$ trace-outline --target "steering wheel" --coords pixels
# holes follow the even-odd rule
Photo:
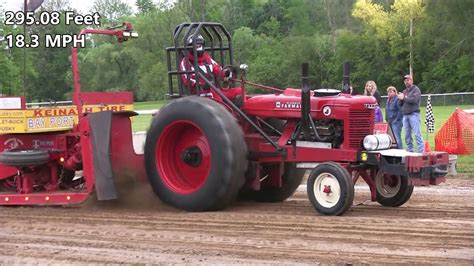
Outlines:
[[[237,71],[235,67],[230,65],[225,65],[222,69],[223,73],[224,71],[224,76],[219,78],[221,78],[221,80],[222,84],[221,89],[225,90],[229,90],[231,86],[232,82],[232,79],[237,75]]]

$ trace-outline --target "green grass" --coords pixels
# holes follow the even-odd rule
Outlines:
[[[151,123],[152,119],[152,115],[141,115],[133,117],[132,124],[132,128],[133,132],[136,132],[147,131]]]
[[[435,131],[438,131],[444,123],[455,110],[456,106],[433,106],[433,108],[435,119]],[[470,173],[474,178],[474,155],[465,155],[461,156],[458,156],[457,167],[457,171],[461,173]],[[142,131],[146,131],[151,123],[152,117],[151,115],[141,115],[137,117],[134,117],[132,126],[134,132]],[[135,103],[135,110],[157,109],[167,103],[164,101],[159,101],[155,102],[147,102]],[[421,113],[422,127],[422,133],[424,140],[426,137],[426,127],[424,123],[426,107],[422,107]],[[431,150],[434,150],[435,146],[434,143],[434,139],[435,133],[428,135],[428,139],[430,143]],[[461,109],[474,109],[474,105],[463,105]],[[404,141],[404,134],[402,129],[402,138]]]
[[[152,117],[152,115],[138,115],[140,116],[133,117],[132,126],[133,133],[134,132],[147,131],[148,128],[151,123]],[[135,102],[134,105],[134,109],[137,110],[147,110],[158,109],[160,108],[168,102],[166,101],[151,101],[147,102]]]
[[[158,109],[160,108],[168,102],[166,101],[151,101],[147,102],[138,102],[134,103],[134,109],[137,110],[143,110]]]

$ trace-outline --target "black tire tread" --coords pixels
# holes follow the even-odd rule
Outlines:
[[[178,99],[171,102],[160,110],[159,114],[155,116],[147,134],[145,149],[145,164],[149,180],[152,187],[161,200],[175,207],[189,211],[211,211],[223,209],[229,205],[236,198],[237,194],[244,182],[244,174],[247,167],[247,163],[246,159],[247,151],[243,133],[240,127],[233,116],[220,104],[212,100],[206,98],[194,96],[189,96]],[[181,195],[173,194],[161,181],[156,170],[154,150],[160,132],[168,122],[173,120],[176,115],[187,117],[187,112],[182,110],[193,111],[190,117],[204,117],[217,128],[212,130],[212,141],[215,143],[224,143],[223,147],[218,147],[220,153],[219,160],[230,165],[223,169],[219,177],[210,177],[219,184],[209,184],[210,191],[202,191],[202,189],[193,194],[201,193],[201,196],[193,195],[188,198]],[[194,196],[193,200],[189,199]]]
[[[401,184],[399,192],[394,196],[389,198],[385,197],[379,193],[377,189],[376,198],[377,202],[386,207],[397,207],[401,206],[407,202],[410,198],[413,192],[414,188],[414,186],[409,184],[409,181],[407,176],[401,176]]]
[[[0,163],[5,165],[14,166],[26,167],[27,166],[38,166],[46,164],[49,160],[49,155],[48,151],[44,150],[13,150],[9,151],[3,151],[0,155]]]

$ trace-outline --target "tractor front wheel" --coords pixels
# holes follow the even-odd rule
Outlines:
[[[146,137],[145,154],[146,171],[152,188],[162,201],[175,207],[189,211],[206,211],[223,209],[233,201],[244,182],[244,174],[247,168],[246,153],[246,145],[242,131],[235,119],[223,106],[212,100],[200,97],[188,96],[171,102],[156,115]]]
[[[351,176],[350,175],[347,170],[338,164],[330,162],[331,163],[322,163],[312,170],[307,183],[307,193],[310,201],[314,208],[320,213],[326,215],[341,215],[347,211],[352,204],[354,196],[354,188]]]
[[[391,175],[385,174],[379,170],[375,178],[376,192],[376,199],[381,205],[389,207],[397,207],[402,205],[407,202],[410,198],[413,192],[414,186],[409,184],[408,176]]]

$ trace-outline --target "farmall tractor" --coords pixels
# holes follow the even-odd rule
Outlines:
[[[65,205],[83,202],[94,190],[100,200],[117,199],[114,178],[126,174],[148,181],[156,195],[164,202],[177,208],[190,211],[206,211],[223,209],[238,198],[266,202],[281,202],[291,196],[300,184],[307,170],[311,170],[307,183],[308,199],[319,213],[327,215],[342,215],[353,203],[354,185],[360,176],[369,185],[372,200],[385,206],[398,207],[410,198],[415,185],[438,184],[446,179],[448,154],[435,152],[425,154],[411,153],[391,148],[392,140],[388,134],[374,134],[374,109],[376,102],[372,97],[354,96],[335,90],[313,90],[309,88],[308,65],[304,63],[302,71],[302,88],[289,88],[282,90],[250,82],[245,79],[246,66],[242,64],[239,71],[233,64],[231,36],[220,23],[183,23],[174,30],[174,46],[167,48],[168,73],[170,102],[155,115],[147,133],[143,156],[133,152],[130,117],[136,113],[126,110],[83,113],[86,96],[80,91],[76,52],[73,48],[73,67],[76,84],[74,100],[79,116],[78,122],[68,131],[37,134],[2,134],[0,144],[14,137],[23,144],[13,149],[1,145],[0,164],[1,170],[0,183],[7,191],[0,194],[0,204],[22,205],[43,204]],[[198,63],[195,42],[197,35],[203,35],[207,42],[204,48],[230,74],[221,79],[209,76]],[[120,40],[132,35],[131,26],[121,30],[88,30],[82,33],[97,33],[117,36]],[[273,91],[263,95],[247,95],[245,85],[255,86]],[[234,86],[241,87],[242,94],[232,100],[226,97],[224,91]],[[32,139],[44,139],[50,142],[51,146],[34,148]],[[182,77],[192,77],[205,81],[193,88]],[[99,95],[95,99],[109,99],[114,104],[115,96]],[[188,65],[184,70],[179,66],[183,61]],[[81,184],[75,185],[79,171]],[[193,39],[192,45],[186,42]]]

